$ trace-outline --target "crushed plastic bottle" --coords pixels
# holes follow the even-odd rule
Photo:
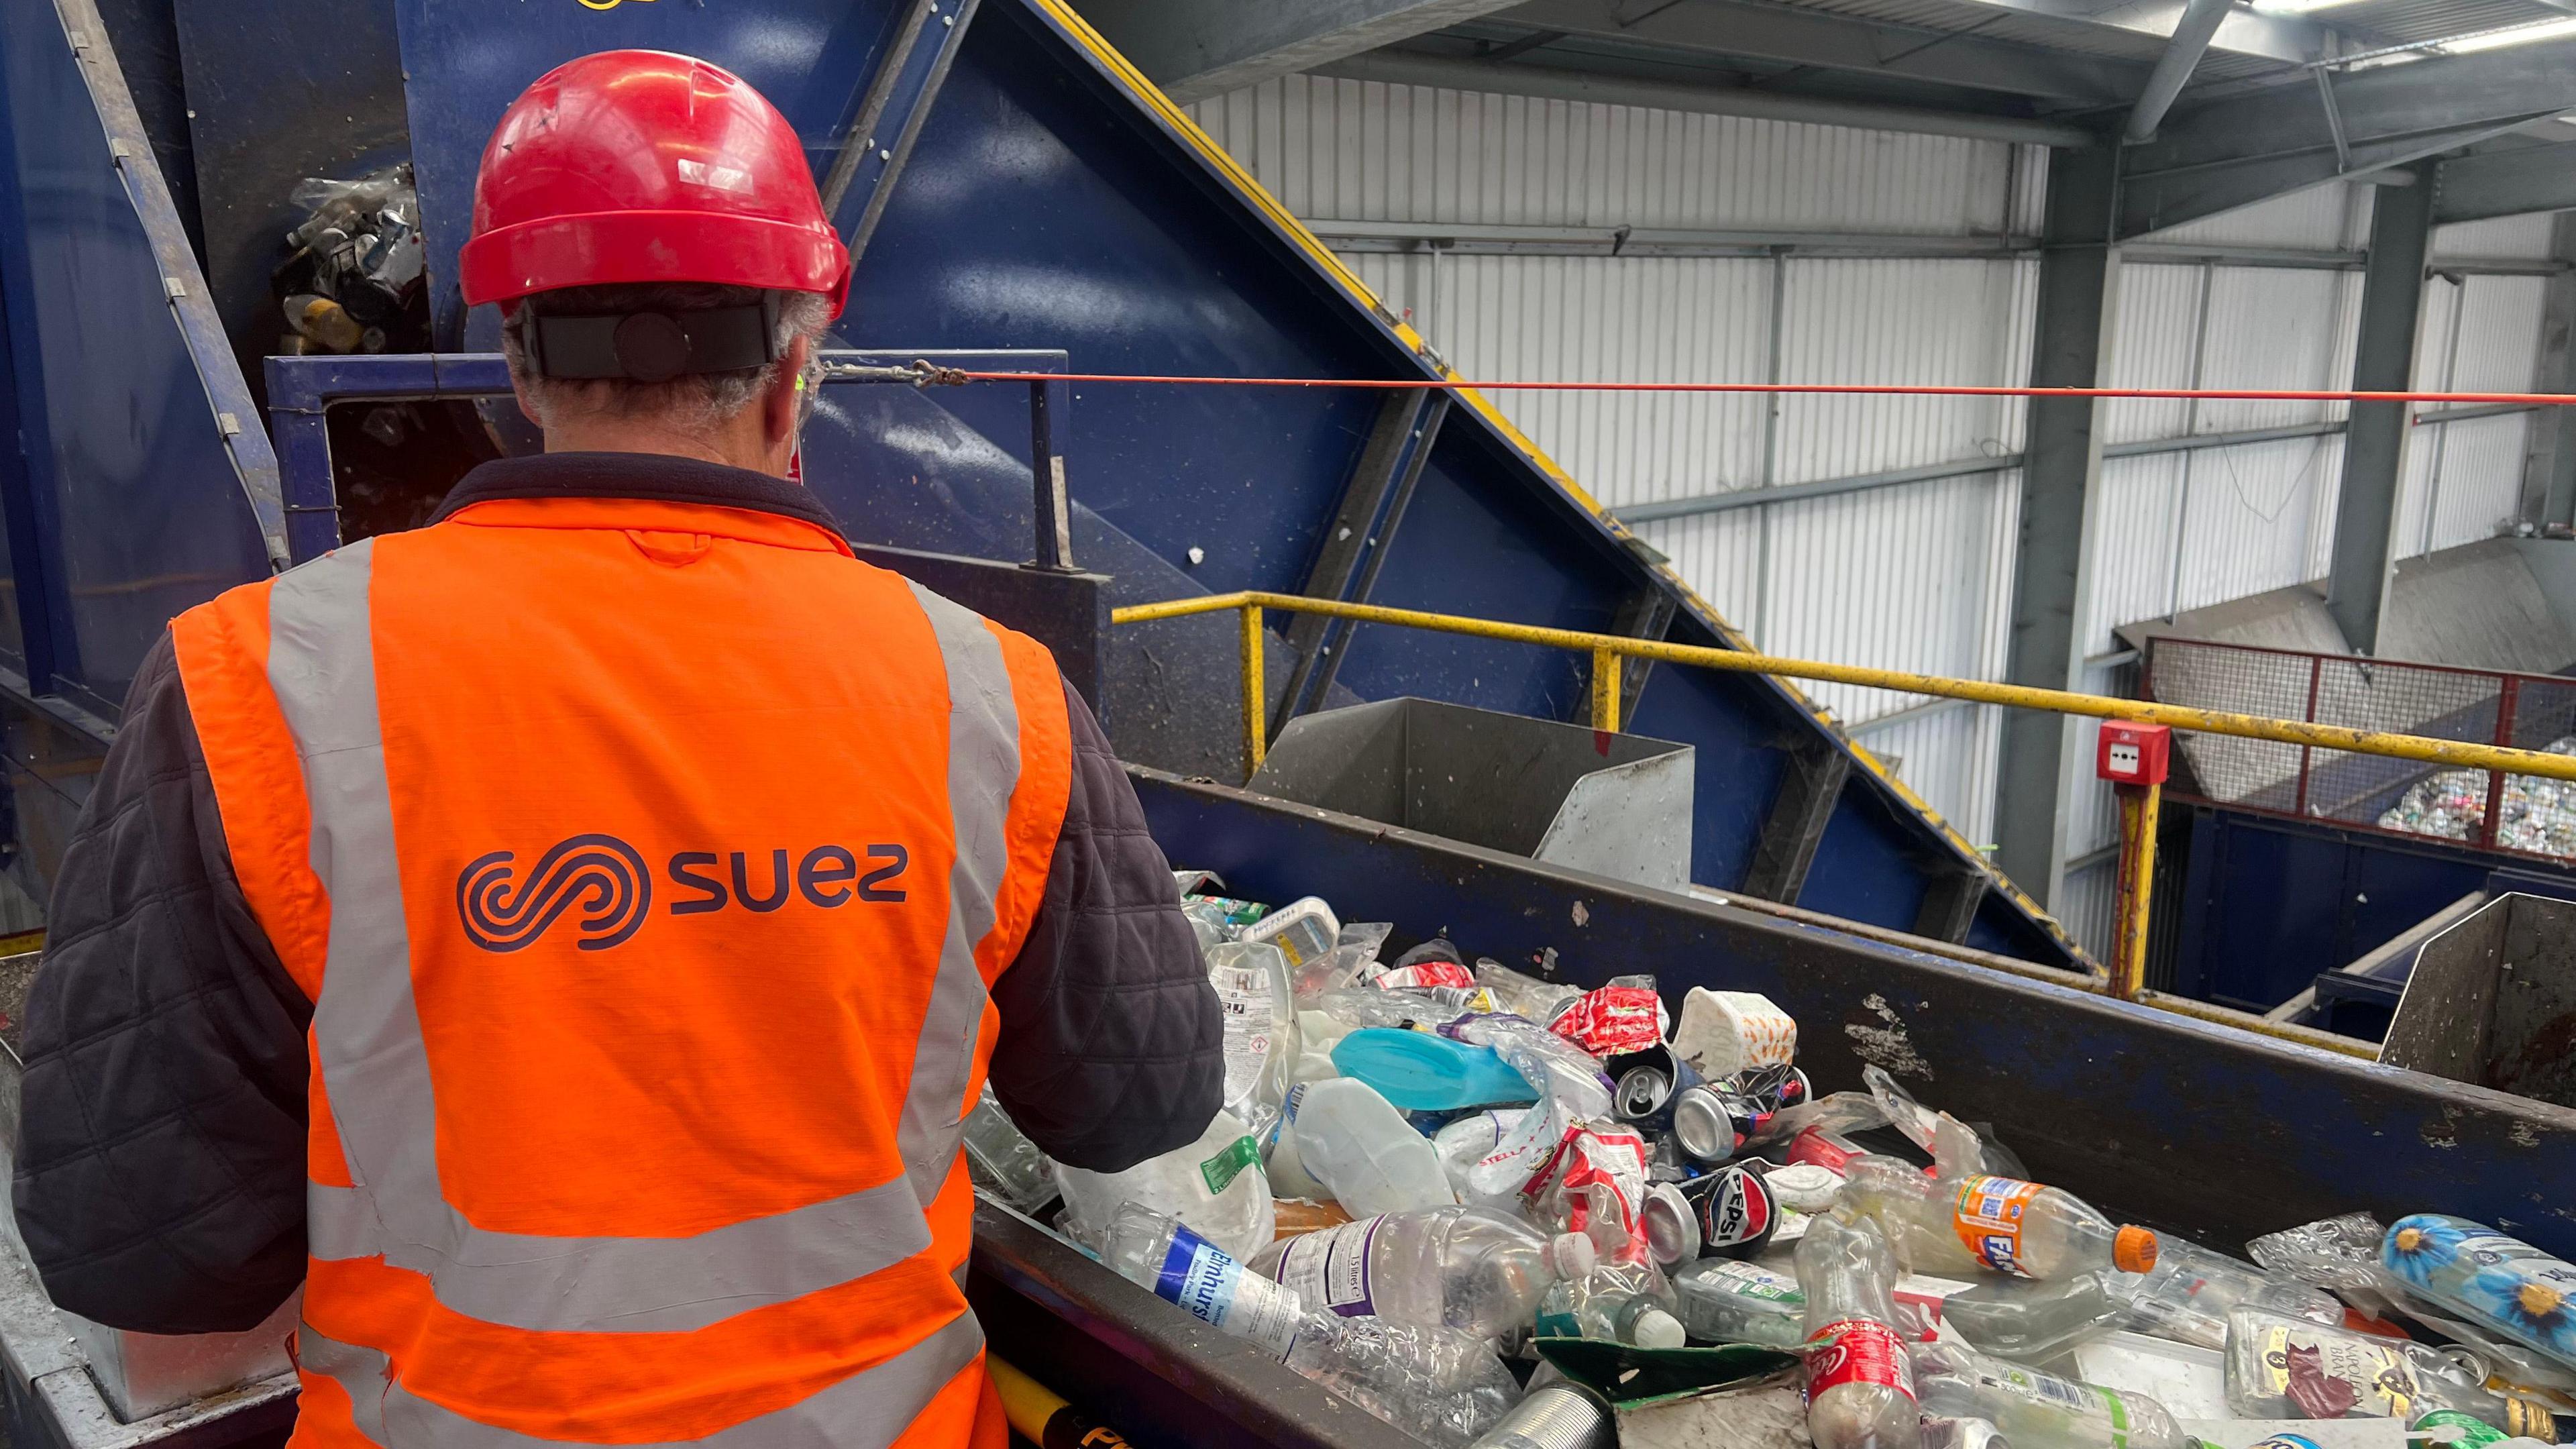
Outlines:
[[[1240,1262],[1272,1240],[1275,1226],[1273,1199],[1256,1143],[1240,1120],[1220,1110],[1197,1142],[1117,1173],[1101,1174],[1059,1163],[1056,1178],[1067,1202],[1061,1226],[1070,1238],[1098,1252],[1121,1204],[1132,1202],[1175,1217]]]
[[[2334,1326],[2344,1322],[2343,1305],[2328,1293],[2179,1239],[2161,1239],[2158,1260],[2150,1274],[2122,1285],[2129,1296],[2130,1310],[2122,1327],[2210,1349],[2226,1348],[2226,1314],[2235,1307],[2250,1306]]]
[[[1487,1344],[1463,1332],[1370,1319],[1349,1320],[1307,1309],[1295,1292],[1249,1272],[1236,1259],[1168,1215],[1130,1202],[1116,1211],[1100,1245],[1102,1259],[1125,1277],[1229,1334],[1256,1344],[1297,1371],[1381,1418],[1447,1449],[1463,1449],[1502,1418],[1518,1395],[1517,1385]]]
[[[1912,1272],[1957,1276],[1991,1271],[2052,1280],[2106,1265],[2141,1274],[2155,1266],[2159,1239],[2147,1228],[2115,1225],[2071,1193],[2023,1180],[1981,1175],[1952,1182],[1932,1179],[1901,1159],[1864,1155],[1846,1163],[1846,1201],[1881,1222]]]
[[[1204,953],[1209,979],[1221,1006],[1225,1071],[1223,1107],[1248,1123],[1264,1127],[1283,1099],[1301,1050],[1297,1013],[1293,1004],[1287,960],[1275,945],[1236,940],[1208,947]]]
[[[1457,1201],[1431,1142],[1414,1129],[1397,1109],[1367,1084],[1348,1077],[1305,1084],[1293,1124],[1299,1164],[1356,1218],[1409,1209],[1449,1205]]]
[[[1457,1330],[1401,1324],[1378,1318],[1340,1319],[1317,1315],[1334,1325],[1330,1330],[1300,1334],[1286,1359],[1289,1367],[1383,1420],[1441,1449],[1466,1449],[1501,1422],[1520,1396],[1520,1386],[1488,1343]]]
[[[1584,1272],[1567,1274],[1549,1287],[1538,1306],[1534,1327],[1540,1337],[1574,1337],[1617,1342],[1645,1348],[1680,1348],[1687,1339],[1674,1290],[1659,1269],[1650,1264],[1596,1263]],[[1580,1261],[1584,1254],[1573,1245],[1589,1241],[1571,1233],[1558,1241],[1560,1261]]]
[[[1829,1216],[1814,1220],[1796,1250],[1797,1277],[1805,1292],[1806,1389],[1808,1426],[1815,1449],[1919,1449],[1922,1437],[1911,1356],[1897,1329],[1891,1290],[1898,1275],[1896,1256],[1876,1222]]]
[[[1974,1418],[1956,1418],[1943,1415],[1925,1414],[1922,1419],[1922,1449],[2010,1449],[2010,1441],[1990,1421]]]
[[[2146,1396],[2077,1381],[1989,1357],[1960,1344],[1939,1342],[1915,1346],[1914,1359],[1921,1402],[1926,1411],[1947,1416],[1987,1419],[2022,1449],[2191,1449],[2192,1443],[2162,1404]]]
[[[1719,1343],[1741,1343],[1794,1351],[1805,1341],[1806,1298],[1796,1279],[1750,1262],[1711,1258],[1688,1263],[1670,1276],[1682,1323],[1692,1338]]]
[[[2103,1267],[2056,1280],[1982,1277],[1971,1288],[1950,1295],[1942,1301],[1942,1319],[1974,1348],[1999,1358],[2028,1363],[2043,1362],[2074,1345],[2120,1325],[2132,1312],[2129,1296],[2140,1279]]]
[[[2229,1312],[2225,1372],[2225,1398],[2232,1413],[2244,1418],[2393,1418],[2411,1422],[2437,1409],[2463,1412],[2514,1435],[2556,1439],[2550,1413],[2537,1402],[2490,1392],[2448,1357],[2411,1342],[2368,1335],[2255,1308],[2239,1308]]]
[[[1498,1009],[1542,1025],[1551,1021],[1583,993],[1581,988],[1545,981],[1485,957],[1477,962],[1474,971],[1475,984],[1493,993]]]
[[[1537,1230],[1512,1215],[1480,1207],[1450,1206],[1383,1214],[1274,1244],[1251,1259],[1252,1270],[1292,1289],[1310,1306],[1345,1316],[1376,1316],[1404,1323],[1442,1325],[1484,1338],[1498,1338],[1528,1324],[1543,1293],[1558,1277],[1559,1250]]]
[[[2576,1267],[2510,1236],[2470,1220],[2438,1214],[2416,1214],[2391,1225],[2381,1251],[2381,1264],[2420,1294],[2562,1364],[2576,1367]]]

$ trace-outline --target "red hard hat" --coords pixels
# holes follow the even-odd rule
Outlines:
[[[849,252],[824,212],[799,139],[786,119],[748,83],[703,60],[662,52],[623,49],[569,61],[535,81],[506,111],[480,160],[469,239],[460,252],[460,279],[466,303],[511,303],[532,293],[569,287],[660,282],[697,282],[825,293],[837,317],[847,297]]]

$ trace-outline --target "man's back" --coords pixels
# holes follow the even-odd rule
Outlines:
[[[584,1443],[785,1436],[880,1421],[953,1442],[974,1422],[980,1341],[959,1292],[972,1208],[956,1142],[997,1044],[1009,1055],[996,1087],[1051,1151],[1111,1167],[1194,1137],[1216,1099],[1214,1010],[1164,876],[1094,725],[1037,645],[855,560],[801,488],[738,470],[674,459],[562,454],[478,471],[432,528],[367,541],[193,611],[174,624],[175,681],[148,669],[144,685],[180,694],[229,867],[258,937],[219,988],[311,1007],[303,1426],[307,1443],[496,1429]],[[105,920],[50,963],[38,1000],[18,1201],[41,1267],[66,1306],[167,1330],[96,1272],[117,1255],[56,1196],[123,1150],[47,1106],[95,1085],[87,1021],[166,945]],[[113,821],[88,821],[64,887],[138,854]],[[234,1066],[285,1081],[273,1034]],[[266,1307],[248,1292],[226,1321]]]

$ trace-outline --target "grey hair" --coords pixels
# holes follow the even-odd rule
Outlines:
[[[560,409],[604,413],[620,419],[651,419],[684,433],[712,433],[758,399],[775,383],[788,346],[800,335],[817,344],[830,321],[828,298],[815,292],[780,291],[773,347],[783,360],[740,371],[685,374],[654,384],[622,379],[573,380],[536,377],[527,368],[523,332],[531,315],[599,315],[644,312],[678,312],[755,304],[765,295],[760,288],[697,283],[654,283],[568,288],[533,294],[504,321],[501,344],[510,372],[542,426],[552,423]],[[816,378],[806,378],[809,398]]]

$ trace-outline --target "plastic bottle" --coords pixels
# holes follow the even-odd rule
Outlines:
[[[1251,1340],[1284,1361],[1307,1314],[1297,1293],[1248,1270],[1237,1260],[1171,1216],[1130,1201],[1115,1210],[1098,1246],[1102,1260],[1117,1272],[1230,1335]]]
[[[2131,1315],[2130,1294],[2140,1279],[2113,1269],[2097,1269],[2054,1281],[1984,1277],[1969,1289],[1949,1295],[1942,1303],[1943,1320],[1978,1351],[2018,1362],[2041,1362],[2070,1346],[2115,1327]]]
[[[1501,1422],[1520,1395],[1519,1385],[1488,1343],[1462,1332],[1434,1326],[1407,1325],[1376,1318],[1344,1319],[1315,1314],[1308,1321],[1329,1326],[1300,1334],[1287,1357],[1288,1366],[1381,1419],[1441,1449],[1466,1449]]]
[[[1346,1077],[1304,1085],[1294,1125],[1299,1162],[1356,1218],[1416,1208],[1451,1205],[1456,1201],[1434,1147],[1386,1099],[1366,1084]]]
[[[1283,1099],[1300,1052],[1298,1020],[1291,993],[1288,962],[1279,949],[1269,943],[1222,942],[1204,950],[1208,975],[1221,1006],[1225,1071],[1223,1108],[1248,1122],[1267,1118]]]
[[[1269,943],[1282,952],[1290,969],[1327,957],[1336,947],[1342,926],[1327,903],[1319,897],[1307,896],[1270,912],[1242,928],[1236,939],[1247,944]]]
[[[1952,1182],[1933,1179],[1899,1159],[1865,1154],[1846,1163],[1846,1201],[1881,1222],[1910,1271],[1953,1276],[1995,1271],[2052,1280],[2104,1266],[2140,1274],[2154,1268],[2158,1249],[2157,1235],[2139,1226],[2116,1226],[2073,1194],[2023,1180],[1981,1175]]]
[[[1720,1343],[1744,1343],[1792,1351],[1804,1343],[1806,1298],[1796,1279],[1752,1263],[1710,1257],[1686,1265],[1672,1275],[1671,1282],[1679,1304],[1679,1318],[1692,1338]]]
[[[1251,1259],[1252,1270],[1294,1289],[1312,1307],[1348,1316],[1377,1316],[1399,1322],[1447,1326],[1488,1339],[1527,1325],[1543,1293],[1557,1278],[1558,1253],[1543,1235],[1516,1217],[1486,1208],[1451,1206],[1384,1214],[1274,1244]]]
[[[1914,1358],[1922,1404],[1927,1412],[1955,1417],[1988,1419],[2020,1449],[2191,1449],[2191,1442],[2162,1404],[2144,1395],[2113,1390],[1990,1358],[1960,1344],[1938,1342],[1916,1346]]]
[[[1575,1337],[1623,1343],[1643,1348],[1680,1348],[1687,1338],[1678,1314],[1679,1304],[1669,1283],[1652,1264],[1597,1263],[1581,1274],[1570,1274],[1551,1285],[1540,1301],[1534,1327],[1541,1337]],[[1589,1240],[1572,1234],[1560,1240],[1560,1261],[1580,1261],[1584,1255],[1572,1245]]]
[[[1272,1194],[1253,1138],[1232,1114],[1220,1111],[1196,1143],[1114,1174],[1101,1174],[1059,1163],[1056,1176],[1066,1201],[1063,1229],[1078,1242],[1098,1250],[1120,1205],[1129,1201],[1174,1216],[1239,1262],[1272,1240],[1275,1222]]]
[[[2345,1321],[2341,1302],[2322,1290],[2269,1272],[2181,1239],[2162,1239],[2156,1268],[2142,1279],[2129,1279],[2124,1286],[2131,1306],[2122,1327],[2211,1349],[2226,1348],[2226,1314],[2235,1307],[2248,1306],[2335,1326]]]
[[[988,1084],[963,1126],[963,1147],[975,1185],[992,1192],[1022,1212],[1035,1213],[1058,1195],[1054,1164],[1016,1126],[999,1105]]]
[[[2534,1401],[2493,1394],[2447,1357],[2410,1342],[2377,1337],[2254,1308],[2236,1308],[2227,1315],[2225,1394],[2231,1412],[2242,1418],[2395,1418],[2411,1422],[2439,1409],[2463,1412],[2511,1434],[2555,1438],[2549,1411]]]
[[[1370,1319],[1350,1320],[1306,1309],[1294,1292],[1246,1271],[1234,1258],[1167,1215],[1130,1202],[1117,1209],[1103,1238],[1102,1257],[1114,1270],[1223,1331],[1250,1341],[1378,1417],[1448,1449],[1462,1449],[1500,1420],[1517,1395],[1517,1384],[1486,1343],[1463,1332]]]
[[[1876,1223],[1837,1216],[1817,1217],[1796,1250],[1797,1277],[1807,1297],[1805,1316],[1807,1417],[1814,1449],[1920,1449],[1921,1434],[1911,1358],[1896,1329],[1891,1289],[1899,1274],[1894,1253]]]
[[[2576,1367],[2576,1267],[2482,1224],[2441,1214],[2417,1214],[2398,1220],[2387,1232],[2380,1255],[2383,1266],[2433,1301],[2561,1363]]]
[[[1502,1108],[1473,1113],[1453,1120],[1434,1134],[1433,1143],[1449,1181],[1461,1202],[1501,1206],[1517,1204],[1520,1184],[1508,1183],[1495,1192],[1483,1192],[1470,1175],[1471,1169],[1497,1151],[1532,1108]]]

